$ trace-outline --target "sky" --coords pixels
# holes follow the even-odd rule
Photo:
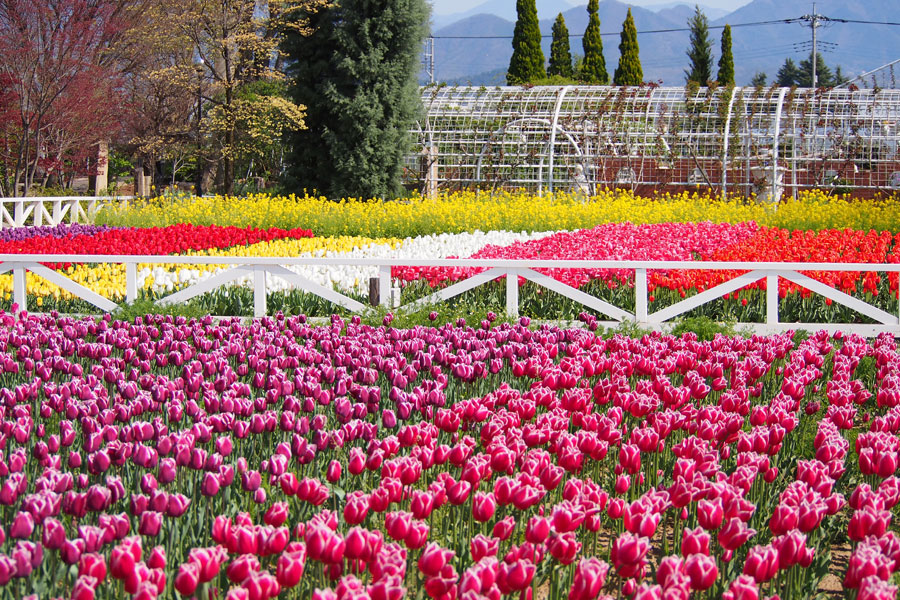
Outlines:
[[[484,2],[486,0],[431,0],[435,14],[450,14],[466,11]],[[699,4],[731,11],[749,3],[751,0],[702,0]],[[691,0],[684,0],[677,2],[670,0],[619,0],[625,3],[636,6],[651,8],[655,5],[666,5],[678,3],[683,3],[691,6],[696,2]],[[568,0],[573,6],[586,5],[586,0]],[[509,0],[513,4],[516,0]]]

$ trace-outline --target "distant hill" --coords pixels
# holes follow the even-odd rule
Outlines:
[[[471,9],[461,12],[443,15],[433,14],[432,19],[435,30],[477,15],[493,15],[514,23],[517,17],[515,0],[488,0]],[[536,5],[539,16],[553,15],[554,19],[558,13],[571,9],[576,2],[571,3],[566,0],[537,0]]]
[[[748,27],[733,27],[737,24],[798,17],[810,11],[801,4],[779,0],[755,0],[726,16],[710,21],[713,26],[731,23],[737,83],[745,86],[757,71],[766,72],[770,82],[786,57],[791,56],[797,63],[809,55],[809,44],[796,46],[810,40],[810,29],[800,24],[776,24]],[[507,68],[512,51],[510,39],[446,39],[455,36],[512,36],[515,19],[505,19],[489,14],[476,14],[435,31],[436,80],[490,85],[497,80],[496,72]],[[900,57],[900,27],[838,23],[832,23],[818,29],[818,40],[839,44],[835,49],[824,53],[825,61],[832,69],[840,64],[845,75],[853,75],[877,67]],[[661,81],[666,85],[682,85],[687,62],[688,32],[639,34],[640,55],[646,81]],[[817,13],[831,18],[882,21],[895,10],[896,0],[817,0]],[[612,74],[618,61],[619,33],[629,5],[613,0],[602,0],[599,7],[603,40],[608,72]],[[678,6],[655,11],[633,6],[632,11],[638,31],[685,27],[693,8]],[[587,25],[587,12],[583,5],[563,11],[570,34],[573,54],[582,54],[581,37]],[[548,14],[540,10],[540,6],[550,6],[566,0],[541,0],[538,13],[543,34],[549,36],[556,13]],[[712,29],[714,62],[718,62],[720,29]],[[543,39],[544,55],[549,57],[550,37]]]

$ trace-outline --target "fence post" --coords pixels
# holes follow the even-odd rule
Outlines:
[[[126,274],[126,302],[133,303],[137,298],[137,264],[134,262],[129,262],[125,264]]]
[[[648,318],[648,299],[647,276],[647,268],[637,268],[635,272],[635,317],[637,322],[642,324],[647,322]]]
[[[390,265],[380,265],[378,268],[378,288],[379,304],[386,308],[391,306],[391,270]]]
[[[519,300],[518,289],[518,269],[508,269],[506,272],[506,311],[509,316],[518,317]]]
[[[770,272],[766,277],[766,282],[767,286],[766,293],[766,323],[768,327],[779,323],[778,306],[779,301],[778,278],[777,273]]]
[[[27,310],[27,282],[26,271],[23,266],[17,266],[13,268],[13,302],[18,305],[18,310],[21,311]]]
[[[267,311],[266,275],[265,267],[257,266],[254,269],[254,283],[253,287],[254,293],[254,317],[262,317],[266,315]]]

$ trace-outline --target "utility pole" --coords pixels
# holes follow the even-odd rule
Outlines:
[[[425,48],[423,60],[427,76],[431,85],[435,83],[434,47],[434,39],[433,35],[429,35],[425,41]]]
[[[828,19],[822,15],[819,15],[816,11],[816,5],[814,2],[812,14],[804,15],[798,19],[808,22],[812,32],[812,62],[811,66],[812,72],[812,86],[814,89],[818,87],[817,82],[817,31],[820,21],[824,21]]]

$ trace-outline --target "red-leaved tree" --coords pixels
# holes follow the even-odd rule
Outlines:
[[[37,179],[62,174],[68,169],[90,174],[89,154],[100,140],[108,138],[116,127],[117,119],[120,65],[115,56],[116,43],[129,27],[129,2],[122,0],[0,0],[0,151],[0,193],[11,196],[26,195]]]

